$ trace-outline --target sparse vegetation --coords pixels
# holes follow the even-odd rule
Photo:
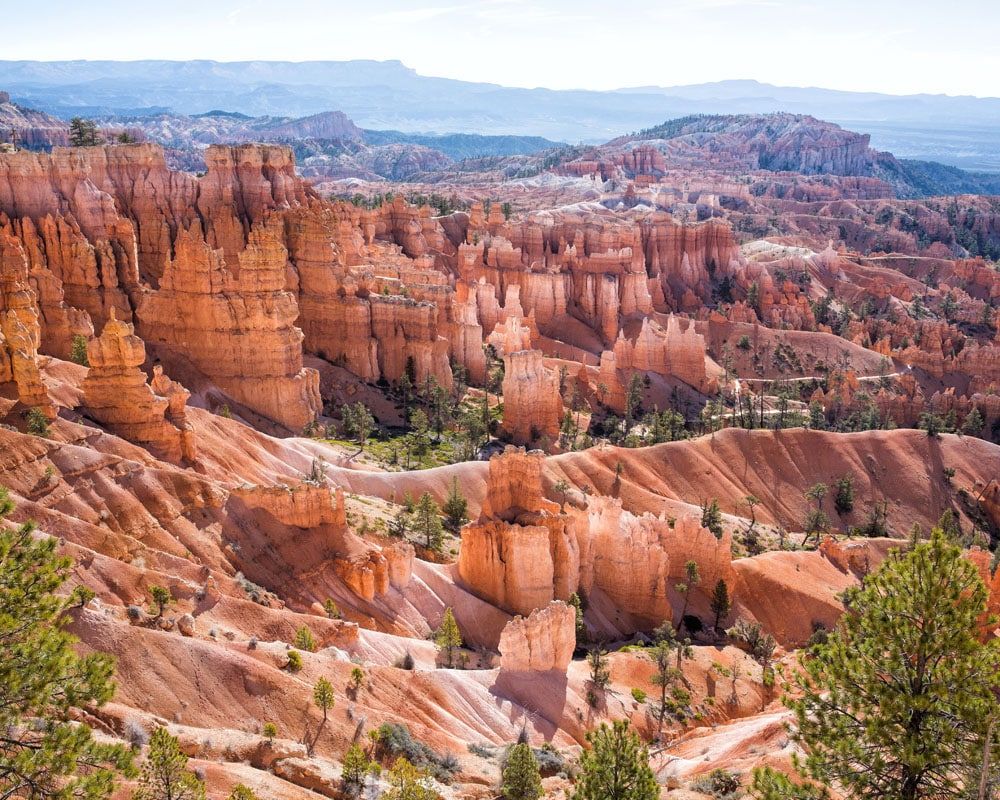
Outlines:
[[[445,657],[445,663],[448,668],[454,668],[455,652],[462,646],[463,641],[461,633],[451,608],[447,608],[444,613],[442,622],[435,634],[435,642],[438,647]]]
[[[160,727],[152,734],[146,759],[143,765],[138,785],[133,795],[134,800],[205,800],[205,786],[203,781],[187,768],[188,758],[180,749],[178,740],[164,728]]]
[[[658,800],[661,791],[649,766],[649,754],[639,737],[630,731],[627,721],[617,721],[611,726],[604,724],[587,735],[588,748],[584,749],[580,759],[581,773],[570,800]]]

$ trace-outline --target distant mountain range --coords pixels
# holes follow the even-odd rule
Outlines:
[[[969,169],[1000,172],[1000,99],[930,95],[901,96],[773,86],[752,81],[732,81],[673,87],[643,86],[607,92],[528,89],[421,76],[398,61],[299,62],[116,61],[0,61],[0,85],[9,90],[17,102],[61,116],[150,114],[160,110],[195,115],[221,108],[256,116],[303,117],[338,108],[363,128],[426,134],[434,132],[532,136],[571,142],[598,142],[669,119],[694,114],[755,114],[779,111],[813,115],[872,135],[872,145],[902,157],[937,161]]]

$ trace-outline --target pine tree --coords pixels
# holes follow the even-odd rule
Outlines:
[[[373,416],[365,405],[359,401],[352,405],[345,404],[342,409],[342,416],[345,432],[359,443],[359,447],[362,452],[368,438],[374,429],[376,422]]]
[[[205,785],[194,773],[187,769],[188,757],[180,750],[178,740],[161,727],[155,731],[150,739],[146,761],[143,766],[138,786],[133,795],[133,800],[205,800]]]
[[[592,707],[598,707],[598,691],[603,692],[610,683],[611,677],[606,650],[599,643],[591,646],[587,654],[587,662],[590,668],[590,678],[588,682],[587,697],[588,704]]]
[[[69,137],[71,146],[77,147],[88,146],[93,146],[100,143],[100,137],[97,131],[96,125],[93,121],[78,117],[73,117],[70,122],[70,126]]]
[[[678,670],[670,665],[674,648],[679,644],[676,633],[671,623],[667,621],[656,630],[655,641],[650,654],[656,668],[652,681],[660,690],[660,697],[655,709],[658,723],[658,732],[662,733],[663,724],[669,709],[668,700],[668,692],[680,676]]]
[[[429,493],[424,491],[414,508],[412,519],[415,532],[422,537],[425,548],[433,552],[440,552],[443,544],[444,534],[442,521],[439,515],[439,508]]]
[[[983,416],[977,407],[973,407],[964,420],[962,426],[962,433],[973,436],[979,436],[982,432],[985,424]]]
[[[717,630],[720,623],[730,612],[732,605],[728,590],[728,586],[723,579],[719,579],[716,584],[713,593],[711,601],[711,609],[715,616],[713,626]]]
[[[342,779],[350,787],[359,788],[363,783],[369,769],[370,763],[363,750],[357,743],[350,745],[344,757],[342,771]]]
[[[332,684],[327,678],[321,677],[314,686],[313,691],[313,700],[323,713],[323,717],[315,735],[312,740],[308,745],[307,750],[310,756],[322,732],[327,723],[329,711],[335,704],[335,696]]]
[[[439,796],[428,784],[426,774],[418,769],[406,757],[399,757],[387,774],[387,780],[389,787],[381,796],[381,800],[433,800]]]
[[[87,724],[70,722],[71,709],[103,705],[114,693],[112,658],[103,654],[76,655],[76,639],[64,630],[66,611],[87,597],[78,590],[67,597],[56,594],[71,574],[72,561],[56,554],[57,539],[36,536],[33,523],[5,527],[4,518],[14,509],[6,489],[0,487],[0,797],[30,797],[39,800],[58,800],[71,797],[83,800],[101,800],[114,792],[116,772],[128,776],[134,775],[131,752],[125,747],[95,742]]]
[[[834,505],[838,513],[842,515],[850,513],[854,507],[854,492],[853,479],[851,475],[845,475],[837,480],[835,488]]]
[[[87,349],[88,342],[84,336],[78,334],[73,336],[71,347],[70,360],[75,363],[82,366],[89,367],[89,361]]]
[[[439,649],[445,653],[446,664],[449,669],[454,666],[454,656],[456,649],[462,647],[463,641],[460,630],[451,608],[446,608],[442,622],[435,635],[435,642]]]
[[[257,795],[249,787],[241,783],[235,786],[228,797],[228,800],[258,800]]]
[[[808,783],[795,783],[786,775],[770,767],[765,767],[754,770],[751,787],[751,796],[757,800],[825,800],[830,797],[827,789]]]
[[[692,560],[688,560],[685,565],[685,582],[677,584],[675,588],[683,595],[684,601],[682,606],[679,624],[679,628],[683,626],[691,595],[696,587],[701,581],[700,573],[697,563]]]
[[[713,498],[711,502],[703,505],[702,510],[701,526],[711,531],[717,539],[721,539],[724,533],[722,517],[720,508],[716,499]]]
[[[397,538],[405,538],[411,527],[412,523],[411,515],[404,506],[392,518],[389,522],[388,527],[388,531],[389,535]]]
[[[822,532],[827,530],[829,526],[829,519],[821,506],[828,489],[827,485],[823,483],[816,483],[805,492],[806,499],[816,501],[816,507],[810,510],[805,523],[805,536],[803,542],[803,547],[814,533],[818,541]]]
[[[169,604],[172,600],[171,594],[168,588],[158,585],[153,585],[149,587],[149,592],[156,606],[156,616],[161,617]]]
[[[573,607],[575,615],[575,632],[576,644],[578,647],[587,643],[589,637],[584,618],[584,611],[582,597],[575,592],[570,595],[569,604]]]
[[[567,497],[571,487],[567,481],[563,479],[559,479],[553,486],[553,490],[560,496],[560,513],[564,513]]]
[[[800,767],[805,777],[836,788],[850,798],[915,800],[959,796],[962,779],[958,767],[979,763],[989,720],[999,713],[993,689],[1000,664],[1000,645],[994,637],[980,641],[980,624],[986,609],[987,592],[974,565],[937,529],[929,540],[904,553],[896,552],[861,586],[845,593],[846,614],[826,642],[813,647],[795,677],[798,699],[787,702],[796,715],[796,738],[808,754]]]
[[[583,752],[580,759],[582,772],[572,795],[572,800],[659,800],[660,789],[650,768],[648,751],[637,736],[630,732],[627,721],[615,721],[610,729],[605,723],[586,737],[590,747]]]
[[[453,477],[452,484],[442,509],[445,516],[445,525],[452,533],[457,533],[464,523],[468,521],[467,510],[469,504],[459,489],[457,482],[457,477]]]
[[[505,800],[537,800],[542,794],[542,786],[538,763],[529,744],[525,743],[518,743],[511,748],[502,771],[502,783],[501,792]]]
[[[296,648],[310,652],[315,652],[316,648],[316,644],[314,636],[308,626],[302,625],[296,632],[294,643]]]

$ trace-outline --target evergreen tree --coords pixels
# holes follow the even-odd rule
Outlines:
[[[156,614],[157,618],[162,617],[166,608],[172,600],[172,596],[168,588],[158,585],[152,585],[149,589],[150,594],[156,606]]]
[[[727,584],[723,579],[719,579],[715,586],[711,600],[711,609],[715,616],[713,626],[717,630],[720,623],[730,613],[732,606]]]
[[[381,796],[381,800],[434,800],[440,796],[428,785],[426,774],[418,769],[406,757],[399,757],[387,774],[387,780],[389,787]]]
[[[610,682],[610,671],[608,665],[607,651],[598,644],[590,648],[587,655],[587,661],[590,668],[590,692],[603,691],[607,687]],[[596,694],[594,694],[591,705],[596,705]]]
[[[757,800],[825,800],[830,797],[827,789],[808,783],[795,783],[786,775],[770,767],[765,767],[754,770],[751,787],[751,796]]]
[[[805,534],[803,545],[815,534],[818,543],[821,533],[829,528],[829,519],[822,508],[822,502],[828,490],[827,484],[821,483],[816,483],[805,492],[805,498],[816,501],[816,507],[809,512],[805,523]]]
[[[853,479],[851,475],[845,475],[837,480],[835,489],[834,500],[834,504],[837,511],[841,515],[850,513],[853,509],[854,505],[854,492]]]
[[[258,800],[257,796],[249,787],[241,783],[235,786],[228,797],[228,800]]]
[[[80,117],[71,118],[69,136],[71,146],[77,147],[88,146],[94,146],[100,143],[101,140],[94,122]]]
[[[435,642],[439,649],[445,653],[445,662],[448,668],[453,668],[455,651],[462,646],[463,640],[460,630],[451,608],[446,608],[442,622],[435,635]]]
[[[342,409],[342,416],[345,432],[359,443],[360,450],[364,450],[367,439],[375,428],[376,421],[366,406],[360,401],[352,405],[345,404]]]
[[[824,409],[819,401],[814,400],[810,403],[809,410],[809,428],[815,430],[825,430],[827,426]]]
[[[89,361],[87,349],[87,338],[78,334],[73,336],[72,340],[71,349],[70,360],[75,363],[82,366],[89,367]]]
[[[444,534],[442,521],[439,515],[439,508],[429,493],[424,492],[416,503],[412,516],[413,527],[416,533],[422,537],[425,548],[433,552],[440,552],[443,544]]]
[[[637,736],[630,732],[627,721],[615,721],[610,729],[605,723],[586,737],[590,747],[581,754],[581,774],[570,800],[659,800],[660,789],[650,768],[648,751]]]
[[[29,797],[38,800],[61,800],[65,798],[100,800],[113,794],[116,771],[127,776],[134,775],[131,752],[125,747],[95,742],[87,724],[69,722],[71,709],[103,705],[114,693],[112,658],[103,654],[76,655],[76,639],[64,630],[66,610],[88,598],[81,590],[64,597],[56,594],[71,574],[71,560],[56,554],[57,539],[35,536],[33,523],[5,527],[4,518],[14,509],[6,489],[0,487],[0,798]]]
[[[980,640],[980,624],[986,610],[987,592],[974,565],[936,529],[930,540],[905,553],[895,552],[862,586],[845,592],[846,612],[837,630],[801,660],[801,670],[795,677],[798,699],[788,701],[796,716],[796,739],[807,751],[800,768],[805,776],[860,800],[958,797],[963,785],[960,769],[979,762],[989,721],[998,715],[998,702],[993,692],[1000,663],[1000,645],[995,638]]]
[[[405,508],[401,508],[393,517],[389,522],[388,529],[389,535],[398,538],[405,538],[411,527],[412,521],[410,513]]]
[[[701,526],[711,531],[717,539],[721,539],[724,533],[722,517],[720,508],[716,499],[713,498],[710,503],[703,504],[702,511]]]
[[[355,790],[361,787],[371,765],[361,746],[355,743],[350,746],[344,757],[342,771],[342,781]]]
[[[316,648],[316,644],[314,636],[308,626],[302,625],[296,632],[294,643],[296,648],[310,652],[315,652]]]
[[[133,800],[205,800],[205,785],[194,773],[187,769],[188,758],[180,749],[178,740],[161,727],[155,731],[150,739],[146,761],[143,765],[138,787],[133,795]]]
[[[445,516],[445,527],[453,533],[457,533],[464,523],[468,521],[467,511],[468,505],[467,501],[459,489],[457,482],[457,477],[453,477],[452,484],[442,509]]]
[[[641,413],[641,409],[643,394],[643,382],[642,377],[637,373],[632,375],[627,388],[625,400],[624,435],[628,434],[637,416]]]
[[[678,642],[676,632],[668,620],[657,629],[654,644],[650,655],[657,669],[651,682],[660,688],[659,702],[656,706],[656,713],[658,724],[658,732],[662,733],[663,723],[669,710],[668,699],[668,692],[679,677],[678,670],[671,666],[673,651]]]
[[[409,435],[412,445],[413,453],[417,456],[418,462],[422,464],[424,458],[430,450],[429,423],[427,415],[423,410],[418,408],[411,413],[410,418],[410,423],[411,431]]]
[[[321,677],[314,686],[313,691],[313,700],[323,713],[323,717],[315,735],[307,748],[308,753],[311,754],[328,720],[328,715],[329,711],[335,704],[335,696],[332,684],[327,678]]]
[[[564,513],[566,500],[571,487],[567,481],[563,479],[559,479],[553,486],[553,490],[559,495],[560,501],[560,513]]]
[[[578,647],[584,644],[588,641],[588,634],[584,618],[584,611],[583,602],[579,594],[575,592],[570,595],[569,604],[573,607],[575,615],[575,634],[576,643]]]
[[[978,436],[982,433],[985,423],[983,416],[977,407],[973,407],[964,420],[962,426],[962,432],[967,435]]]
[[[502,783],[501,792],[505,800],[538,800],[542,794],[542,786],[538,763],[529,744],[525,743],[517,743],[510,750],[502,771]]]
[[[676,585],[676,590],[682,594],[684,598],[680,616],[679,627],[683,627],[686,613],[690,601],[690,597],[695,588],[701,581],[700,573],[697,563],[692,560],[688,560],[685,565],[685,582]]]

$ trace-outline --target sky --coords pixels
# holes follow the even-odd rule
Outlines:
[[[154,3],[132,0],[44,0],[34,3],[0,0],[0,59],[62,60],[81,59],[349,60],[354,59],[399,60],[421,74],[517,86],[596,90],[647,85],[670,86],[729,79],[754,79],[773,84],[901,94],[930,93],[1000,96],[1000,0],[616,0],[410,0],[172,0]]]

